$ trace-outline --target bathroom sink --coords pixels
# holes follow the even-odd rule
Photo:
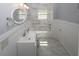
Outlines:
[[[28,33],[29,34],[25,36],[18,40],[18,42],[35,42],[36,40],[35,41],[36,36],[35,32],[31,31]]]

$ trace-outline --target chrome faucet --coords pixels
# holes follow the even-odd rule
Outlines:
[[[25,24],[24,34],[23,32],[23,37],[26,36],[26,32],[28,35],[29,30],[29,29],[30,28],[26,29],[26,25]]]

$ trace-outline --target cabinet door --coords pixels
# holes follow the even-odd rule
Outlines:
[[[18,43],[17,48],[18,46],[18,56],[35,56],[36,54],[35,50],[36,51],[35,49],[36,47],[35,48],[35,43]]]

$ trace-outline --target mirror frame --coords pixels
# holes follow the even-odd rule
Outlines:
[[[24,20],[20,22],[18,22],[14,19],[13,14],[17,9],[19,9],[21,8],[17,8],[13,10],[11,14],[12,21],[16,24],[20,24],[24,23],[27,18],[27,10],[25,9],[20,9],[26,11],[26,16]]]

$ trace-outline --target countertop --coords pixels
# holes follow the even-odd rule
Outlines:
[[[24,37],[21,38],[16,42],[21,43],[27,43],[25,42],[30,43],[36,42],[36,33],[33,31],[29,31],[29,33]]]

